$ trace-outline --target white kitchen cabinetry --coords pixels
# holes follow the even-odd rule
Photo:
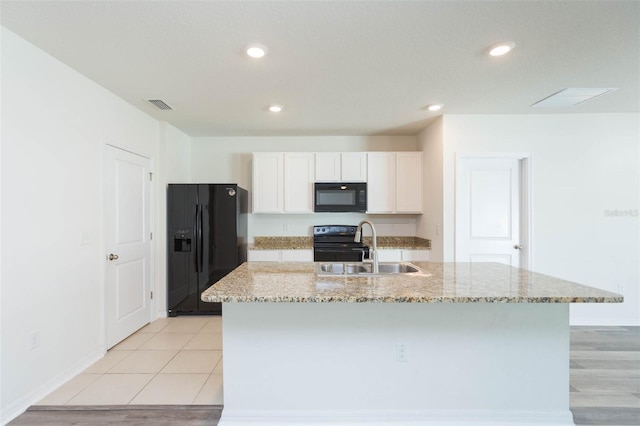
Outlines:
[[[381,152],[371,152],[367,154],[367,192],[368,196],[367,205],[367,213],[393,213],[395,210],[396,176],[395,165],[395,153]]]
[[[395,154],[396,170],[396,207],[395,211],[398,213],[422,213],[423,209],[422,197],[423,193],[423,174],[422,170],[423,164],[421,152],[399,152]]]
[[[398,262],[402,261],[402,250],[398,249],[378,249],[378,262]]]
[[[249,250],[247,256],[247,261],[273,261],[278,262],[282,261],[287,262],[313,262],[313,250],[309,249],[293,250]]]
[[[314,157],[313,153],[284,153],[284,212],[291,213],[313,213],[313,194],[314,172]]]
[[[369,152],[367,155],[368,213],[422,213],[422,152]]]
[[[410,262],[429,261],[430,259],[430,250],[426,250],[412,249],[414,250],[406,249],[402,249],[402,261]]]
[[[253,213],[313,213],[313,205],[314,158],[313,153],[295,153],[270,152],[266,153],[253,153]]]
[[[400,249],[378,249],[378,260],[381,262],[410,262],[429,261],[430,257],[430,250]]]
[[[253,158],[253,213],[282,213],[284,210],[284,201],[283,197],[284,191],[283,168],[283,153],[254,153]]]
[[[276,261],[276,262],[281,260],[281,255],[280,250],[248,250],[247,255],[247,261]]]
[[[313,262],[313,249],[300,250],[302,249],[296,249],[294,250],[281,250],[281,260],[284,262]]]
[[[367,182],[367,156],[365,152],[344,152],[342,153],[330,152],[315,153],[315,182]]]

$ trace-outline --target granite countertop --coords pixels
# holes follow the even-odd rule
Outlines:
[[[320,276],[316,274],[317,264],[312,262],[249,262],[241,265],[202,294],[202,300],[208,302],[263,302],[267,303],[290,302],[338,303],[345,302],[402,303],[618,303],[624,300],[620,295],[533,272],[496,263],[456,263],[412,262],[424,271],[426,275],[408,275],[351,277],[343,276]]]
[[[306,249],[313,249],[313,237],[309,236],[295,236],[291,237],[254,237],[255,242],[247,247],[250,250],[273,250]]]
[[[255,242],[247,247],[250,250],[285,250],[308,249],[313,249],[313,237],[309,236],[294,236],[290,237],[255,237]],[[427,239],[416,237],[379,236],[377,239],[377,247],[380,249],[431,249],[431,241]],[[371,237],[363,237],[364,244],[372,246]]]

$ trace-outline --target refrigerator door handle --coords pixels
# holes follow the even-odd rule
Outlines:
[[[198,241],[198,226],[199,220],[198,222],[199,212],[199,204],[196,204],[195,215],[194,219],[193,228],[195,240],[195,254],[194,258],[195,264],[195,271],[198,272],[199,262],[199,250],[200,252]]]
[[[199,255],[199,271],[203,273],[204,252],[203,229],[203,215],[204,205],[199,205],[199,213],[198,234],[197,238],[200,246]]]

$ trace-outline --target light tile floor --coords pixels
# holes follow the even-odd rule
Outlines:
[[[222,318],[218,316],[186,316],[159,319],[149,324],[114,347],[101,359],[74,378],[40,401],[37,405],[178,405],[222,405]]]

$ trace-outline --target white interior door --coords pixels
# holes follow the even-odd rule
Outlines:
[[[107,146],[106,164],[105,231],[107,272],[106,277],[106,315],[107,347],[110,348],[149,322],[151,313],[150,301],[151,297],[150,284],[151,259],[150,210],[150,159],[109,146]]]
[[[520,240],[521,234],[520,212],[521,202],[521,160],[514,158],[460,158],[456,164],[456,188],[455,261],[460,262],[498,262],[513,266],[520,267],[522,249]]]

